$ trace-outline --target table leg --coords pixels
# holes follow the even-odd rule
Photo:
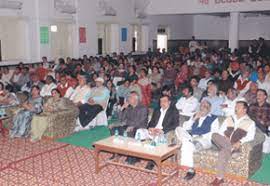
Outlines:
[[[117,154],[115,156],[115,162],[119,162],[120,158],[120,156],[121,155]]]
[[[0,130],[2,134],[3,137],[7,136],[5,135],[6,131],[6,130],[3,125],[3,121],[1,119],[0,122]]]
[[[162,185],[162,163],[159,159],[158,161],[155,161],[157,166],[157,170],[158,172],[157,176],[158,182],[157,180],[157,185],[160,186]]]
[[[175,153],[175,162],[174,162],[176,166],[176,172],[177,170],[176,174],[177,178],[179,174],[178,163],[178,153]]]
[[[100,152],[96,147],[95,150],[95,171],[97,175],[100,171],[99,160],[99,156]]]

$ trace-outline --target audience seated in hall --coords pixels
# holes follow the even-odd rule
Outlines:
[[[270,114],[269,98],[270,84],[270,59],[252,50],[236,50],[231,52],[227,47],[218,50],[205,47],[197,47],[195,51],[193,43],[191,49],[182,47],[174,53],[157,50],[149,51],[145,55],[137,56],[118,54],[103,56],[84,56],[78,59],[68,57],[67,59],[61,58],[55,63],[49,63],[46,57],[42,57],[42,62],[38,65],[28,65],[21,63],[16,67],[1,67],[0,74],[0,107],[19,105],[10,128],[10,137],[26,137],[30,135],[30,129],[32,124],[32,141],[40,140],[47,125],[38,126],[43,122],[42,116],[65,109],[61,100],[68,100],[80,111],[79,118],[74,117],[74,126],[77,118],[77,127],[75,131],[90,129],[98,124],[94,122],[103,112],[107,121],[107,117],[118,119],[109,127],[112,135],[116,129],[122,134],[126,131],[129,137],[135,137],[136,131],[140,129],[148,134],[163,132],[165,136],[177,127],[178,137],[183,145],[181,151],[183,155],[181,163],[191,168],[185,179],[191,179],[195,174],[193,162],[193,153],[197,150],[203,150],[197,139],[207,136],[208,144],[212,145],[210,135],[215,131],[212,139],[221,150],[221,155],[224,151],[223,160],[220,154],[221,162],[227,162],[232,150],[238,150],[241,144],[254,139],[243,136],[235,141],[228,141],[227,137],[235,136],[240,131],[244,131],[247,136],[252,136],[253,124],[265,133],[265,142],[263,146],[263,152],[270,152],[269,128]],[[222,183],[225,167],[218,165],[220,173],[214,183]],[[27,101],[19,104],[19,94],[28,94]],[[127,160],[129,164],[135,164],[138,160],[129,156]],[[218,132],[214,129],[218,120],[222,125]],[[191,133],[203,128],[207,126],[203,133]],[[152,169],[154,165],[151,161],[146,168]],[[50,100],[43,108],[43,100]],[[167,102],[170,106],[165,108],[162,102]],[[237,129],[229,133],[232,127]],[[167,117],[171,110],[173,115]],[[185,154],[186,148],[191,150]]]

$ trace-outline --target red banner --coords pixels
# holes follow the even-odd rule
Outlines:
[[[79,37],[80,43],[86,43],[86,28],[84,27],[80,27],[79,30]]]

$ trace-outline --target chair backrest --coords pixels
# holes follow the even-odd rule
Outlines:
[[[108,105],[109,101],[109,97],[106,101],[105,107],[104,109],[106,112]]]

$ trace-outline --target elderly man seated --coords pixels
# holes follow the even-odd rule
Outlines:
[[[141,128],[145,128],[147,127],[148,115],[148,109],[140,103],[139,96],[137,92],[131,92],[128,98],[128,99],[123,105],[120,110],[119,115],[119,123],[115,123],[110,125],[109,128],[112,135],[114,134],[116,130],[118,131],[120,135],[123,135],[125,131],[127,132],[127,136],[130,137],[135,137],[135,136],[137,129]],[[126,161],[130,164],[135,164],[137,161],[137,159],[132,157],[128,157]]]
[[[238,97],[238,93],[236,89],[232,88],[229,88],[226,95],[224,103],[221,105],[223,113],[223,116],[228,117],[228,116],[232,116],[234,114],[235,110],[235,106],[237,102],[237,101],[244,100],[244,98],[240,98]]]
[[[211,103],[205,100],[201,102],[199,111],[192,117],[184,123],[183,127],[176,127],[176,135],[179,140],[182,144],[181,151],[181,165],[189,168],[188,172],[184,178],[186,181],[191,180],[195,176],[194,163],[193,156],[194,152],[204,149],[207,149],[211,147],[211,137],[212,133],[217,132],[219,127],[219,123],[217,117],[217,116],[211,114]]]
[[[86,130],[95,126],[91,125],[90,124],[90,123],[101,111],[106,110],[107,104],[109,97],[109,90],[105,87],[103,85],[104,81],[101,77],[95,79],[96,85],[96,87],[92,88],[87,97],[88,102],[79,106],[79,119],[77,123],[78,124],[76,128],[75,129],[76,132],[82,130]]]
[[[78,85],[72,94],[70,98],[70,100],[78,106],[87,102],[86,96],[88,95],[91,90],[88,84],[87,84],[89,80],[89,75],[85,73],[81,73],[77,75],[78,83]]]
[[[201,100],[205,100],[209,102],[210,104],[211,102],[211,114],[218,116],[222,116],[223,115],[222,106],[222,105],[224,101],[225,100],[217,95],[218,91],[218,89],[217,84],[213,83],[211,84],[210,84],[207,90],[207,92],[208,96],[205,97]]]
[[[212,142],[219,148],[219,152],[217,164],[218,175],[215,179],[210,185],[218,186],[224,183],[224,175],[227,164],[232,155],[232,153],[239,150],[242,144],[253,140],[255,136],[255,130],[256,132],[255,123],[247,114],[248,110],[248,104],[243,101],[237,101],[235,108],[235,115],[226,118],[226,119],[219,130],[219,132],[212,135]]]

